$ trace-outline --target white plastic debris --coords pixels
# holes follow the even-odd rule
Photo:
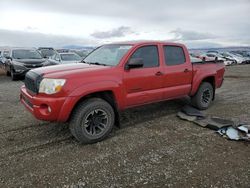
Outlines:
[[[238,135],[238,130],[232,127],[228,127],[226,131],[226,135],[227,135],[229,139],[234,140],[239,140],[240,138],[239,133]]]
[[[236,128],[246,133],[248,133],[249,130],[248,130],[247,126],[243,125]]]

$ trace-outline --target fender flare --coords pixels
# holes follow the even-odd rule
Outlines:
[[[198,82],[194,84],[193,82],[193,84],[191,92],[191,96],[194,96],[198,90],[200,86],[204,80],[210,77],[213,77],[215,81],[216,77],[216,73],[213,74],[210,74],[205,76],[200,79],[198,80],[200,81],[196,81]],[[216,86],[214,85],[217,83],[213,83],[214,87],[214,91],[215,89]]]

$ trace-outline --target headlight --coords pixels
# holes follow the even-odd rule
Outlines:
[[[13,61],[12,64],[15,66],[24,66],[24,63],[21,63],[17,61]]]
[[[52,94],[54,94],[60,92],[62,88],[66,81],[65,79],[56,79],[44,78],[41,82],[39,88],[39,93]]]

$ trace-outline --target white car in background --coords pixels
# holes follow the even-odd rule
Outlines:
[[[236,63],[237,62],[232,59],[228,59],[221,55],[222,54],[217,53],[213,53],[209,52],[211,53],[206,53],[202,55],[203,57],[208,58],[213,58],[213,59],[217,58],[218,60],[222,60],[226,66],[236,64]]]
[[[239,55],[233,54],[229,52],[225,52],[220,54],[225,58],[231,59],[235,60],[237,64],[241,64],[245,61],[244,57]]]
[[[52,56],[49,60],[53,65],[63,64],[78,63],[82,61],[82,57],[81,57],[75,53],[73,52],[65,52],[61,53],[57,53]]]
[[[250,62],[250,56],[249,56],[246,54],[243,55],[239,53],[235,52],[230,52],[230,53],[239,57],[243,58],[243,60],[242,64],[249,64]],[[245,55],[245,56],[244,57],[244,55]]]

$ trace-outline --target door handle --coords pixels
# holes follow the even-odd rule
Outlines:
[[[163,73],[159,71],[158,72],[154,74],[157,76],[159,76],[163,75]]]
[[[187,69],[186,69],[185,68],[184,73],[187,73],[191,71]]]

